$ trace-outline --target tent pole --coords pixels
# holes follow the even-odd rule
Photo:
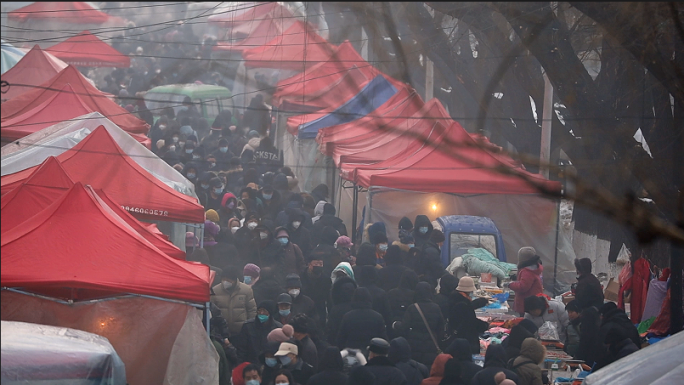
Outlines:
[[[560,227],[560,210],[561,206],[562,198],[559,197],[557,207],[557,222],[555,239],[554,260],[553,292],[555,296],[559,295],[557,285],[557,272],[558,250],[558,243]],[[565,182],[566,184],[565,172],[563,172],[563,179],[562,194],[565,193]],[[564,162],[559,158],[559,166],[564,167]]]
[[[210,326],[210,320],[211,316],[210,309],[210,302],[205,302],[205,308],[204,306],[205,314],[205,318],[206,330],[208,335],[211,336],[210,331],[211,333]]]
[[[204,223],[203,223],[199,226],[200,230],[200,235],[199,239],[200,243],[200,248],[203,248],[204,246],[203,240],[204,230]]]
[[[356,184],[354,184],[353,187],[354,188],[353,193],[353,202],[352,225],[352,243],[354,244],[358,243],[356,241],[357,229],[356,231],[357,226],[358,214],[358,188]]]

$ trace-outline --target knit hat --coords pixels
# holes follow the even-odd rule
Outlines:
[[[186,240],[185,242],[186,248],[191,247],[198,247],[199,245],[199,239],[195,236],[193,232],[186,232]]]
[[[257,138],[261,137],[260,136],[258,132],[254,130],[250,130],[248,134],[248,139]]]
[[[373,352],[377,354],[386,355],[389,353],[390,345],[387,341],[381,338],[373,338],[370,342],[368,348],[368,352]]]
[[[525,263],[532,259],[533,259],[536,254],[536,250],[532,247],[523,247],[519,249],[518,254],[518,264],[520,265]]]
[[[286,283],[285,288],[297,287],[301,288],[302,284],[301,285],[301,280],[299,275],[292,273],[294,274],[288,274],[286,277]]]
[[[272,330],[267,336],[267,341],[270,342],[280,342],[280,343],[289,341],[293,338],[294,332],[294,328],[290,325],[285,324],[282,328],[277,328]]]
[[[292,304],[292,297],[287,293],[282,293],[278,295],[276,302],[278,304]]]
[[[463,276],[465,277],[460,278],[459,283],[456,289],[457,290],[463,292],[471,292],[475,291],[475,286],[474,282],[472,278],[468,276]]]
[[[349,237],[345,236],[340,236],[337,240],[336,242],[337,248],[350,248],[354,245]]]
[[[251,263],[247,263],[249,264],[246,264],[243,270],[243,275],[246,276],[250,276],[254,278],[259,277],[260,273],[260,267],[256,265]]]
[[[405,217],[402,217],[399,223],[399,229],[401,230],[405,230],[410,231],[413,229],[413,225],[410,219],[404,216]]]
[[[219,223],[220,220],[219,215],[214,209],[210,209],[206,211],[206,219],[211,221],[215,223]]]

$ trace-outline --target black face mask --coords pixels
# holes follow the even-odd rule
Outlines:
[[[315,275],[320,275],[322,273],[323,269],[323,267],[321,266],[313,266],[312,269],[312,273]]]

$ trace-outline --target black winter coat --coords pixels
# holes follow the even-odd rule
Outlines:
[[[258,363],[260,354],[266,347],[268,334],[274,329],[283,327],[281,323],[276,321],[271,318],[266,323],[262,323],[255,318],[244,323],[240,332],[233,343],[237,347],[239,362],[245,362]]]
[[[312,241],[316,244],[320,243],[322,231],[324,227],[331,227],[336,230],[342,235],[347,235],[347,230],[345,225],[341,219],[332,215],[328,214],[324,214],[313,225],[312,231],[311,233]]]
[[[301,314],[305,314],[309,317],[317,321],[315,305],[312,299],[305,295],[300,293],[292,302],[291,311],[293,315]]]
[[[255,302],[257,305],[266,300],[271,300],[275,301],[278,295],[285,292],[281,284],[276,281],[275,278],[262,277],[252,286]]]
[[[418,302],[409,306],[406,311],[400,325],[399,330],[402,335],[407,339],[410,345],[413,359],[427,366],[432,364],[437,355],[437,348],[432,340],[430,333],[436,338],[438,343],[444,332],[444,319],[438,305],[434,303],[428,298],[417,298]],[[427,283],[422,282],[417,286],[416,293],[416,297],[423,297],[423,291],[431,289]],[[422,317],[418,311],[417,306],[419,306],[431,330],[427,329]]]
[[[390,349],[388,357],[395,365],[399,369],[402,371],[407,380],[407,385],[419,385],[425,378],[429,377],[429,370],[427,366],[412,359],[411,358],[411,348],[407,340],[403,336],[390,341]]]
[[[496,345],[492,344],[487,350],[485,357],[485,361],[484,368],[475,374],[471,381],[471,385],[497,385],[493,377],[499,372],[505,372],[506,378],[518,383],[518,378],[517,374],[507,369],[506,364],[508,360],[505,350],[501,345]]]
[[[384,268],[378,270],[378,286],[387,292],[393,289],[398,287],[402,275],[404,271],[408,270],[407,266],[391,264],[387,264]]]
[[[641,345],[641,340],[638,332],[635,326],[631,322],[624,311],[618,308],[619,309],[614,309],[605,314],[603,318],[600,330],[600,341],[605,343],[607,335],[611,328],[621,328],[625,334],[624,335],[628,336],[638,349]]]
[[[602,287],[598,279],[592,274],[584,274],[579,277],[575,292],[575,300],[580,307],[580,310],[593,306],[600,310],[604,302],[604,297]]]
[[[340,371],[327,371],[327,370],[318,373],[311,377],[306,385],[345,385],[347,382],[348,376]]]
[[[403,318],[407,308],[413,303],[414,291],[409,289],[403,288],[398,288],[390,290],[387,294],[388,300],[390,308],[391,318],[391,322],[397,321],[401,321]]]
[[[372,385],[407,385],[407,381],[403,373],[385,356],[378,356],[369,360],[365,366],[375,377],[375,381]]]
[[[307,269],[301,276],[302,287],[301,292],[313,300],[321,330],[325,329],[326,317],[326,306],[331,288],[332,284],[330,276],[325,276],[322,274],[315,276]]]
[[[456,338],[445,352],[452,355],[454,359],[458,360],[461,365],[461,378],[464,384],[469,384],[475,375],[483,369],[472,361],[472,352],[468,350],[470,343],[462,338]]]
[[[314,372],[317,372],[318,368],[318,351],[316,346],[310,337],[306,336],[301,340],[297,341],[299,352],[299,356],[308,364],[312,366]]]
[[[365,352],[368,345],[371,339],[377,337],[387,340],[387,336],[384,319],[379,313],[372,309],[372,305],[370,297],[366,291],[360,290],[365,293],[362,298],[359,298],[353,303],[354,309],[346,313],[342,319],[336,340],[336,344],[340,349],[349,348],[359,349]]]
[[[391,315],[389,303],[386,292],[377,285],[378,277],[378,269],[373,266],[357,266],[356,275],[356,279],[359,287],[365,287],[369,292],[372,299],[373,309],[382,315],[387,327],[391,327]]]

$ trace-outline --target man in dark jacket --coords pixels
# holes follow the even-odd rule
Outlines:
[[[284,292],[284,287],[275,279],[275,273],[272,268],[268,267],[260,269],[260,277],[258,281],[252,285],[253,294],[256,302],[259,303],[266,300],[275,300],[278,296],[280,294]]]
[[[508,338],[503,341],[501,345],[504,349],[508,360],[512,362],[515,358],[519,356],[522,343],[526,338],[533,338],[537,330],[536,326],[532,321],[523,319],[520,323],[512,328]]]
[[[598,362],[593,371],[598,370],[639,350],[639,349],[629,337],[623,329],[615,327],[609,330],[606,336],[604,343],[608,347],[608,352],[603,359]]]
[[[290,323],[294,330],[294,337],[297,343],[299,351],[299,356],[307,363],[312,366],[314,372],[318,372],[318,353],[317,348],[309,334],[310,323],[313,321],[304,314],[299,314],[294,316]],[[312,324],[311,327],[315,327]]]
[[[497,385],[494,377],[497,373],[502,372],[506,375],[506,378],[518,383],[518,378],[517,374],[511,371],[506,368],[507,362],[507,358],[505,350],[500,344],[491,344],[487,349],[485,356],[484,368],[475,374],[471,382],[471,385]]]
[[[252,363],[258,363],[259,354],[266,348],[268,334],[274,329],[283,327],[282,324],[274,320],[273,316],[277,313],[277,307],[274,301],[267,300],[260,303],[257,308],[257,315],[254,319],[249,320],[244,323],[240,332],[233,342],[237,349],[239,361],[242,362],[248,361]]]
[[[434,302],[439,305],[443,315],[448,319],[450,302],[449,298],[450,296],[458,286],[459,279],[454,276],[450,273],[446,273],[440,278],[439,285],[440,289],[438,294],[434,296],[433,301]]]
[[[318,254],[313,253],[309,255],[307,267],[301,276],[302,294],[307,296],[313,300],[317,315],[318,322],[320,330],[325,330],[326,322],[326,307],[332,284],[330,277],[323,275],[323,263],[322,256]]]
[[[352,302],[353,296],[357,286],[356,282],[351,277],[344,276],[337,279],[330,290],[330,300],[328,301],[331,305],[329,308],[326,335],[327,333],[329,343],[336,344],[340,326],[344,315],[355,308]]]
[[[404,271],[408,270],[408,268],[402,264],[401,249],[396,244],[388,247],[387,251],[384,257],[384,259],[386,266],[378,271],[379,287],[386,291],[396,288],[399,284],[402,275]]]
[[[405,270],[402,274],[397,288],[390,290],[387,294],[391,315],[391,321],[401,321],[407,308],[413,303],[415,288],[419,281],[419,278],[413,270]]]
[[[367,363],[364,367],[371,371],[375,378],[373,385],[407,385],[407,381],[402,371],[397,368],[387,356],[391,345],[384,339],[380,338],[373,338],[368,345],[369,359]]]
[[[597,278],[591,273],[592,269],[592,264],[590,258],[583,258],[581,259],[576,259],[574,262],[578,276],[577,280],[578,280],[575,290],[575,300],[580,307],[580,311],[591,306],[593,306],[600,309],[604,302],[604,297],[602,287]]]
[[[311,365],[304,361],[299,354],[299,350],[297,345],[291,342],[282,342],[277,353],[275,355],[281,363],[283,368],[289,370],[297,384],[306,384],[308,381],[315,373]]]
[[[390,341],[390,347],[388,357],[393,364],[403,373],[407,381],[407,385],[419,385],[423,380],[429,376],[429,371],[427,366],[412,359],[411,348],[407,340],[403,337],[398,337]]]
[[[271,184],[266,184],[259,192],[259,197],[262,201],[264,206],[264,217],[271,220],[275,222],[277,216],[280,211],[282,211],[282,205],[281,200],[280,193],[273,188]]]
[[[347,376],[343,371],[344,364],[340,352],[338,348],[334,346],[329,346],[322,355],[319,366],[320,372],[312,376],[307,385],[343,385],[347,384]]]
[[[292,194],[289,199],[286,203],[284,210],[280,212],[276,218],[276,223],[280,226],[286,226],[290,223],[296,219],[289,217],[290,213],[287,209],[296,209],[301,211],[305,218],[300,224],[301,225],[308,229],[312,228],[313,224],[311,218],[311,216],[308,212],[304,211],[304,198],[299,194]]]
[[[415,247],[422,249],[423,247],[428,241],[430,237],[433,227],[429,219],[426,215],[417,215],[414,224],[413,235],[415,242]]]
[[[315,309],[315,305],[312,299],[301,293],[302,283],[299,275],[295,274],[290,274],[286,276],[285,285],[288,294],[291,295],[293,299],[292,304],[292,311],[293,315],[301,314],[305,314],[311,318],[313,318],[317,316]]]
[[[391,327],[391,314],[386,292],[377,285],[378,281],[378,270],[373,266],[359,266],[356,273],[356,280],[359,286],[366,288],[369,292],[372,299],[373,309],[382,315],[388,328]]]
[[[452,355],[452,357],[460,362],[462,368],[461,377],[464,383],[469,384],[474,376],[482,369],[479,365],[475,364],[472,359],[472,352],[470,349],[470,344],[468,340],[461,338],[456,338],[444,352]]]
[[[312,244],[310,232],[304,225],[306,218],[302,210],[295,208],[287,208],[283,211],[286,213],[286,223],[284,226],[288,229],[290,236],[290,241],[295,244],[298,245],[306,260],[314,246]]]
[[[276,277],[282,283],[285,275],[281,268],[282,250],[280,243],[274,237],[275,233],[271,224],[266,221],[262,221],[253,231],[252,241],[250,245],[249,262],[255,264],[261,268],[272,267],[276,273]]]
[[[334,206],[330,203],[326,203],[323,208],[323,215],[319,219],[313,226],[312,235],[314,239],[319,240],[323,228],[327,226],[331,227],[338,231],[339,235],[347,236],[347,231],[346,227],[341,219],[335,216],[336,214],[336,210]]]
[[[354,309],[345,314],[342,320],[336,341],[336,346],[343,348],[366,349],[368,342],[373,338],[378,337],[386,339],[387,335],[385,326],[385,322],[381,314],[372,309],[372,300],[369,292],[366,288],[360,287],[355,290],[352,302]]]
[[[639,349],[641,345],[641,339],[636,328],[623,310],[618,308],[614,303],[610,302],[601,307],[600,311],[602,316],[602,320],[599,334],[600,340],[605,344],[607,344],[606,339],[611,329],[617,328],[622,330],[627,337],[630,338]]]

